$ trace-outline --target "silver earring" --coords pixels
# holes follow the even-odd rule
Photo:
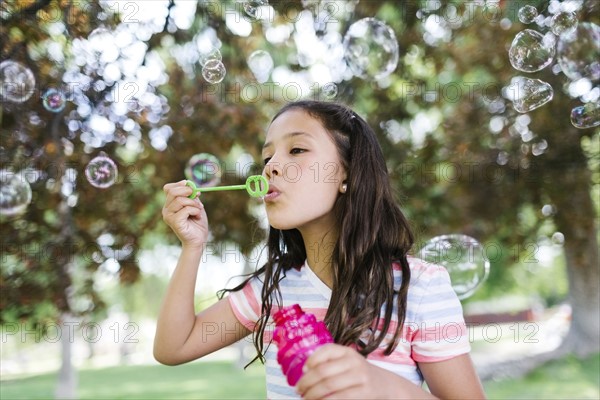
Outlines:
[[[346,193],[347,189],[347,184],[345,183],[344,182],[341,186],[341,191],[342,193]]]

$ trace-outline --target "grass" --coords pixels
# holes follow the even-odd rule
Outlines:
[[[242,371],[229,362],[198,362],[176,367],[169,367],[160,365],[138,366],[123,366],[100,369],[86,369],[79,371],[79,399],[165,399],[169,398],[188,399],[264,399],[266,395],[264,385],[264,371],[261,365],[256,364]],[[600,399],[600,353],[583,360],[571,356],[543,365],[523,378],[485,383],[486,394],[492,399]],[[53,397],[57,374],[53,373],[12,380],[3,380],[0,386],[0,396],[1,400],[18,399],[45,399]]]
[[[489,399],[600,399],[600,354],[596,354],[583,360],[570,356],[547,363],[531,372],[525,378],[486,382],[484,386]]]
[[[232,363],[224,361],[220,362],[200,362],[174,367],[159,365],[137,366],[122,366],[99,369],[86,369],[78,371],[79,388],[78,395],[79,399],[212,399],[262,399],[266,398],[264,368],[260,365],[253,365],[245,370],[240,370]],[[57,372],[20,379],[2,381],[0,388],[0,400],[16,399],[52,399],[57,379]]]

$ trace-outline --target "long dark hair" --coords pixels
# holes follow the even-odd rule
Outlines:
[[[397,307],[398,323],[390,342],[386,342],[384,355],[389,355],[397,345],[405,318],[408,286],[410,278],[410,270],[406,256],[414,240],[408,223],[394,198],[383,154],[374,132],[364,119],[345,106],[335,103],[304,100],[286,104],[275,116],[271,122],[288,110],[300,109],[319,121],[331,135],[337,148],[342,165],[347,174],[347,192],[337,198],[334,209],[339,229],[339,236],[331,257],[333,276],[332,297],[324,320],[337,343],[347,345],[355,344],[358,351],[366,356],[381,345],[391,325],[394,303]],[[260,359],[264,363],[263,338],[274,300],[278,305],[282,304],[279,282],[291,268],[302,266],[306,258],[306,251],[301,234],[297,229],[281,230],[270,227],[267,242],[268,256],[266,264],[249,276],[243,283],[232,289],[224,290],[219,293],[221,298],[227,291],[240,291],[250,279],[263,275],[263,286],[261,296],[261,314],[252,339],[259,355],[250,362]],[[392,262],[401,265],[402,279],[400,287],[395,289]],[[365,341],[359,339],[368,331],[371,336]],[[383,309],[383,319],[379,315]]]

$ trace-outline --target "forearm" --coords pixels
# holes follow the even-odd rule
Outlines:
[[[184,346],[194,326],[195,320],[194,295],[199,265],[204,248],[189,248],[183,247],[181,254],[168,286],[158,317],[154,345],[154,355],[161,362],[169,355],[175,353]]]
[[[421,387],[406,379],[382,368],[378,367],[379,372],[388,383],[388,385],[384,385],[385,393],[383,398],[392,399],[438,399],[435,396]]]

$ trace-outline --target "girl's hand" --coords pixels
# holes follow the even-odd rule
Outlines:
[[[304,399],[380,399],[417,398],[422,399],[433,398],[431,394],[422,390],[421,388],[407,380],[391,372],[378,367],[368,362],[365,358],[352,348],[335,344],[328,344],[319,348],[308,359],[304,367],[305,373],[296,386],[297,391]]]
[[[208,233],[209,233],[207,216],[204,207],[199,198],[193,199],[187,197],[192,194],[192,189],[186,185],[186,180],[173,183],[168,183],[162,188],[166,194],[166,199],[162,211],[163,220],[168,224],[180,240],[184,247],[201,249],[208,240]]]

